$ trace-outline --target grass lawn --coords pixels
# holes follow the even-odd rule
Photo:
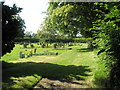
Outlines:
[[[25,49],[20,49],[21,45],[16,45],[16,46],[13,51],[9,54],[6,54],[2,59],[8,63],[3,63],[4,66],[3,71],[3,87],[18,88],[22,88],[26,89],[31,88],[43,77],[51,79],[64,80],[75,80],[73,79],[80,80],[84,80],[87,84],[91,86],[93,84],[91,84],[93,80],[95,70],[97,69],[97,58],[93,51],[89,49],[87,49],[87,44],[84,44],[83,42],[82,46],[71,46],[72,50],[54,50],[51,48],[39,48],[38,47],[37,52],[43,52],[46,50],[48,50],[50,52],[56,52],[60,53],[56,56],[57,55],[48,55],[50,56],[44,55],[38,56],[34,56],[27,58],[19,59],[19,51],[23,51],[25,54]]]
[[[26,54],[25,55],[29,53],[30,50],[34,51],[34,48],[30,48],[30,46],[29,44],[28,46],[29,48],[24,49],[23,46],[23,45],[16,44],[12,51],[10,52],[12,53],[9,53],[5,54],[2,58],[3,61],[8,61],[6,62],[18,60],[19,58],[19,52],[22,51],[22,53]],[[37,48],[36,53],[50,52],[58,52],[60,54],[66,50],[53,50],[53,48],[41,48],[40,49],[41,45],[38,45],[35,43],[32,44],[36,47],[38,47],[40,48]]]

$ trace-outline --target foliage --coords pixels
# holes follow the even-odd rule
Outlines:
[[[92,41],[92,38],[73,38],[74,42],[87,43]]]
[[[18,43],[27,42],[30,43],[28,42],[35,43],[39,42],[39,39],[32,38],[30,39],[15,39],[14,42]]]
[[[6,5],[2,4],[2,55],[6,54],[7,52],[11,52],[12,48],[13,50],[14,44],[13,42],[14,38],[18,37],[23,36],[24,28],[25,28],[24,23],[24,22],[18,14],[19,13],[21,12],[22,8],[15,7],[17,6],[14,4],[13,7],[10,7]]]
[[[37,39],[37,34],[36,33],[32,33],[32,37],[33,39]]]
[[[89,46],[90,48],[93,44],[98,50],[97,54],[100,59],[101,64],[99,66],[99,74],[97,71],[94,77],[100,84],[104,81],[108,81],[104,83],[104,87],[112,87],[118,89],[120,88],[120,62],[120,56],[119,58],[120,52],[120,23],[120,3],[112,2],[107,2],[103,3],[103,2],[100,3],[94,2],[51,2],[50,1],[49,6],[47,13],[47,16],[45,20],[37,34],[40,39],[47,42],[59,42],[63,40],[63,42],[67,42],[67,40],[71,39],[71,41],[79,41],[83,40],[81,39],[76,38],[78,33],[79,34],[80,34],[84,37],[90,37],[93,39],[88,40]],[[63,56],[59,58],[60,59],[59,63],[57,60],[53,63],[66,65],[71,64],[71,60],[72,60],[77,57],[76,55],[77,53],[73,51],[74,52],[67,51],[70,52],[65,55],[65,57],[62,53]],[[91,50],[89,49],[80,49],[80,52],[86,52],[86,50]],[[80,62],[80,60],[76,58],[76,62]],[[82,57],[78,57],[81,58],[86,58],[86,56]],[[54,76],[59,78],[59,75]],[[73,75],[68,75],[69,78]],[[87,39],[83,39],[84,42]],[[105,71],[101,73],[100,72],[100,71]],[[63,60],[67,59],[67,61]],[[65,39],[68,38],[70,39]],[[102,65],[103,62],[103,67]]]
[[[37,39],[37,34],[36,33],[32,33],[32,31],[26,31],[24,34],[24,39]]]
[[[94,21],[94,28],[90,30],[94,30],[98,31],[93,33],[95,33],[94,40],[95,38],[94,44],[95,42],[95,46],[97,46],[99,50],[98,53],[98,54],[102,61],[103,60],[107,67],[108,67],[106,71],[108,72],[107,75],[109,77],[107,77],[110,82],[109,82],[111,86],[112,87],[116,88],[120,88],[119,86],[120,84],[120,76],[119,78],[120,72],[119,74],[120,70],[120,62],[119,64],[120,60],[119,53],[120,55],[120,50],[119,46],[120,42],[119,37],[120,39],[120,27],[119,22],[120,24],[120,20],[119,17],[120,19],[119,13],[120,15],[120,6],[119,8],[120,3],[97,3],[95,4],[99,5],[110,12],[106,13],[106,12],[103,11],[98,9],[98,12],[102,11],[103,12],[104,12],[104,18],[102,18],[98,19],[95,23]],[[98,16],[101,17],[101,15]]]
[[[32,31],[26,31],[24,37],[26,39],[31,39],[32,35]]]
[[[46,39],[44,38],[39,41],[43,42],[42,41],[49,43],[68,43],[72,42],[70,43],[74,42],[77,43],[75,42],[80,43],[85,43],[92,42],[92,38],[64,38],[60,39],[62,38],[54,39],[56,38],[52,39],[53,38],[49,39]]]
[[[47,13],[48,16],[47,17],[45,20],[43,27],[45,27],[45,30],[48,31],[55,32],[56,34],[63,35],[70,38],[76,37],[78,33],[85,37],[92,37],[94,41],[91,43],[90,41],[90,46],[92,46],[92,43],[98,50],[98,55],[103,62],[106,66],[107,68],[106,73],[107,71],[106,76],[109,82],[110,83],[110,87],[119,88],[120,80],[119,74],[120,70],[120,57],[119,59],[120,51],[119,49],[120,45],[120,39],[119,41],[120,35],[120,24],[119,26],[120,20],[120,15],[119,17],[120,11],[120,3],[112,2],[99,3],[95,2],[55,2],[51,2],[50,1],[49,6]],[[106,85],[106,87],[109,86],[109,85]]]
[[[95,15],[97,14],[95,13],[100,14],[101,14],[101,12],[97,12],[93,10],[99,7],[93,4],[95,3],[89,2],[90,3],[84,2],[85,3],[81,2],[50,2],[49,5],[48,12],[47,10],[47,15],[48,15],[45,20],[44,23],[41,28],[41,32],[46,32],[50,34],[51,36],[51,32],[53,37],[54,35],[54,39],[58,34],[58,36],[62,36],[63,38],[63,36],[71,38],[76,37],[79,33],[83,35],[85,37],[92,37],[92,32],[87,29],[93,26],[92,22],[94,21],[99,17]],[[88,7],[89,5],[89,9]],[[47,34],[46,35],[47,37]]]

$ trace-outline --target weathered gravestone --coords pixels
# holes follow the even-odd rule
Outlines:
[[[40,47],[45,48],[45,44],[41,44],[43,45]]]
[[[20,51],[19,53],[20,57],[21,58],[25,58],[25,54]]]
[[[37,48],[34,48],[34,53],[36,53]]]
[[[32,44],[30,44],[31,48],[34,48],[34,45]]]
[[[27,45],[29,44],[24,43],[23,46],[23,48],[27,48]]]
[[[33,52],[32,54],[32,50],[28,51],[30,52],[29,55],[32,56]]]
[[[57,44],[55,44],[53,46],[55,50],[57,48]]]
[[[58,53],[56,52],[50,52],[48,53],[36,53],[32,55],[58,55]]]

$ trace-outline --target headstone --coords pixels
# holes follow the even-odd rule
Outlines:
[[[31,48],[34,48],[34,45],[32,44],[30,44]]]
[[[30,56],[32,56],[32,50],[30,50]]]
[[[57,48],[57,44],[55,44],[53,46],[55,50]]]
[[[45,44],[42,44],[42,48],[45,48]]]
[[[20,57],[21,58],[25,58],[25,54],[20,51],[19,53]]]
[[[25,58],[25,54],[23,52],[22,54],[22,58]]]
[[[72,48],[68,48],[68,50],[72,50]]]
[[[25,42],[23,45],[23,48],[27,48],[27,44]]]
[[[22,52],[20,50],[19,55],[21,59],[22,57]]]
[[[34,48],[34,53],[36,53],[37,48]]]

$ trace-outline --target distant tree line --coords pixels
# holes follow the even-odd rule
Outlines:
[[[23,42],[35,43],[39,42],[39,39],[33,39],[35,38],[31,39],[16,39],[13,41],[17,43],[18,41],[18,43]]]
[[[46,42],[53,43],[72,43],[70,42],[75,43],[86,43],[92,41],[92,38],[66,38],[68,39],[62,38],[64,39],[47,39],[43,40]]]

